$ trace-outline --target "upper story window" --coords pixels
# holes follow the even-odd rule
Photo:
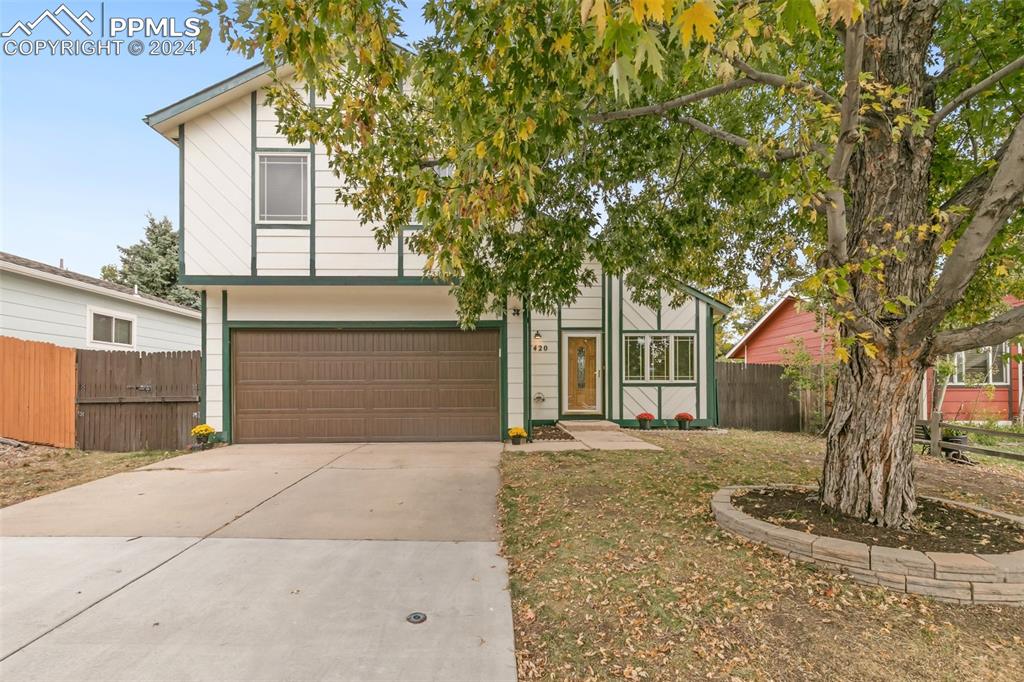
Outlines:
[[[304,224],[309,222],[310,184],[309,168],[310,164],[309,153],[265,153],[259,152],[257,156],[258,179],[257,222],[264,223]]]
[[[135,339],[134,333],[136,320],[134,316],[120,314],[112,312],[95,310],[90,308],[88,312],[89,318],[89,341],[93,343],[130,347],[134,347]]]
[[[1007,342],[996,346],[980,348],[956,353],[954,357],[956,369],[955,373],[950,379],[950,384],[963,385],[994,384],[1008,384],[1009,370],[1009,348]]]
[[[628,334],[624,336],[625,352],[623,367],[623,380],[633,382],[673,382],[694,381],[696,377],[695,369],[696,365],[696,338],[690,334]]]

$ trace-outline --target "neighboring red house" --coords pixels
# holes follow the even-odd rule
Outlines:
[[[957,372],[949,383],[941,409],[945,418],[967,420],[1013,420],[1021,414],[1022,365],[1021,358],[1024,353],[1020,345],[1006,343],[994,348],[983,348],[955,354]],[[775,304],[740,340],[726,355],[726,359],[741,360],[750,364],[784,364],[787,359],[784,350],[796,348],[800,339],[812,358],[832,357],[832,330],[819,328],[814,311],[800,309],[798,296],[786,295]],[[929,370],[925,388],[922,392],[922,415],[927,414],[931,407],[933,372]],[[1004,301],[1014,307],[1024,305],[1024,301],[1008,296]]]

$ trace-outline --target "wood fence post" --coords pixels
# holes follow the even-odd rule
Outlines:
[[[930,415],[929,426],[930,450],[930,454],[935,457],[941,456],[941,448],[940,444],[941,438],[941,412],[937,410],[933,410]]]

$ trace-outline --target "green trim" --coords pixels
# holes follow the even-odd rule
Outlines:
[[[664,420],[662,404],[662,396],[663,386],[656,386],[657,396],[657,416],[659,420]]]
[[[562,384],[562,375],[568,373],[567,369],[562,367],[562,307],[560,304],[555,319],[556,330],[555,335],[555,343],[558,344],[557,353],[555,360],[558,365],[558,414],[562,415],[562,405],[568,402],[568,398],[562,401],[562,392],[565,388]]]
[[[250,99],[250,120],[251,132],[250,167],[251,192],[250,199],[251,245],[250,275],[255,278],[257,274],[257,238],[256,215],[257,194],[256,181],[257,122],[257,91],[252,91]]]
[[[262,63],[248,68],[241,72],[219,82],[200,90],[193,94],[145,116],[143,120],[149,126],[154,127],[201,104],[240,86],[271,71],[271,67]]]
[[[398,277],[404,277],[404,263],[405,227],[399,229],[398,240],[398,254],[397,271]]]
[[[508,375],[508,354],[507,305],[502,314],[502,319],[500,325],[500,344],[501,370],[500,392],[501,408],[499,442],[504,442],[507,437],[508,423],[508,402],[509,396]]]
[[[659,287],[658,294],[658,306],[656,310],[656,328],[658,331],[662,331],[662,318],[663,296],[662,292]]]
[[[726,314],[732,310],[732,307],[716,299],[705,293],[686,284],[680,283],[679,285],[680,289],[694,297],[704,302],[721,313]]]
[[[178,128],[179,166],[179,216],[178,239],[178,267],[179,265],[178,277],[179,281],[185,274],[185,243],[184,221],[185,207],[184,203],[185,173],[185,125],[181,123]]]
[[[207,292],[204,288],[200,293],[201,329],[201,347],[199,392],[200,398],[200,423],[205,423],[207,414],[207,312]]]
[[[612,320],[611,277],[603,274],[603,306],[606,310],[605,349],[606,362],[605,393],[606,398],[605,413],[609,419],[613,416],[614,403],[613,398],[614,387],[613,380],[613,359]]]
[[[597,332],[599,333],[603,331],[603,327],[562,327],[560,330],[568,332],[588,332],[592,333]]]
[[[228,318],[228,290],[222,290],[222,350],[223,416],[223,432],[227,443],[231,443],[233,417],[231,401],[232,386],[231,381],[231,371],[230,324]]]
[[[608,344],[606,312],[604,304],[605,294],[605,279],[602,272],[601,283],[601,299],[602,303],[601,310],[601,357],[597,359],[603,369],[602,377],[605,377],[610,370],[604,363],[604,359],[607,355],[606,348]],[[598,381],[599,389],[602,395],[602,413],[606,418],[608,415],[608,406],[609,400],[605,381]]]
[[[716,359],[715,338],[715,329],[716,325],[711,307],[707,306],[707,388],[709,396],[707,409],[709,421],[716,427],[719,423],[717,388],[717,373],[715,363]]]
[[[309,211],[310,223],[309,246],[309,276],[316,276],[316,154],[315,141],[311,139],[309,144],[310,160],[310,204]],[[309,95],[309,105],[312,112],[315,113],[315,93],[311,87]]]
[[[342,286],[348,285],[355,286],[451,286],[451,283],[442,281],[410,276],[406,277],[388,276],[278,276],[232,276],[210,275],[194,275],[178,279],[181,284],[204,285],[297,285],[302,286],[319,285]]]
[[[530,337],[530,310],[525,304],[522,311],[523,347],[523,424],[528,433],[528,440],[532,434],[529,426],[532,415],[532,347]]]
[[[623,332],[626,335],[674,335],[685,334],[696,335],[700,328],[695,328],[693,329],[630,329]]]
[[[618,340],[619,374],[616,378],[619,382],[619,415],[620,421],[623,417],[624,405],[624,386],[623,384],[624,366],[624,303],[623,284],[621,274],[619,277],[619,328]]]
[[[312,230],[311,224],[294,224],[290,223],[286,224],[260,223],[256,223],[255,226],[256,230]]]
[[[696,328],[694,342],[694,374],[697,387],[695,391],[696,410],[695,417],[701,417],[701,372],[699,360],[700,315],[699,303],[695,311],[695,320]]]
[[[310,153],[311,149],[309,146],[305,147],[263,147],[254,145],[253,146],[255,153],[283,153],[306,154]],[[255,96],[255,92],[252,94]]]
[[[241,320],[224,321],[231,329],[457,329],[461,328],[459,322],[450,320],[434,321],[323,321]],[[503,320],[482,320],[477,323],[477,328],[499,328],[505,324]]]

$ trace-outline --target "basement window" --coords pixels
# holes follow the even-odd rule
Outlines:
[[[257,185],[258,189],[257,222],[264,224],[308,224],[310,217],[310,196],[309,153],[257,153]]]

